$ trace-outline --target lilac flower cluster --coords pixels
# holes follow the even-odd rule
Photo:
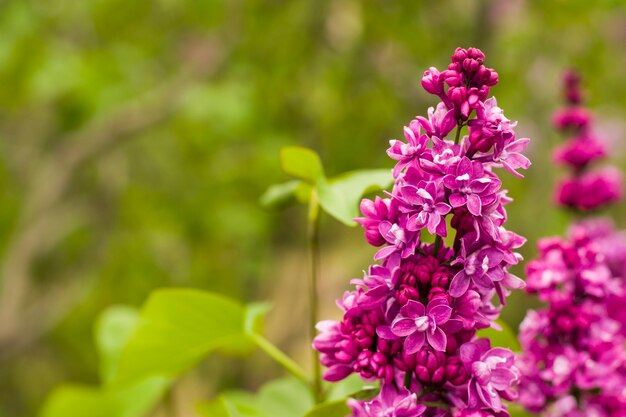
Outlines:
[[[606,155],[606,150],[601,142],[592,134],[592,117],[588,110],[582,107],[582,95],[580,89],[580,77],[574,72],[569,72],[564,76],[567,107],[557,112],[554,117],[554,124],[557,129],[572,136],[565,143],[554,151],[555,162],[571,167],[572,174],[561,181],[557,188],[556,201],[561,205],[582,211],[590,211],[621,199],[623,191],[622,178],[621,173],[617,170],[610,168],[588,171],[589,164],[602,158]]]
[[[476,338],[477,330],[493,326],[511,289],[524,288],[524,282],[507,270],[522,258],[515,250],[525,242],[524,238],[504,228],[507,216],[504,206],[511,201],[493,169],[501,166],[520,178],[519,169],[527,169],[531,162],[521,154],[529,140],[515,138],[515,123],[508,120],[488,92],[498,81],[497,73],[483,64],[485,57],[481,50],[458,48],[447,70],[428,69],[421,80],[424,89],[442,101],[424,117],[418,117],[403,129],[406,141],[392,140],[387,154],[397,162],[393,172],[395,184],[385,197],[362,201],[360,223],[370,244],[381,247],[373,258],[380,263],[371,266],[362,279],[353,280],[354,289],[345,293],[338,305],[345,312],[342,321],[320,321],[314,344],[326,369],[324,379],[336,382],[355,372],[368,381],[381,381],[381,394],[370,401],[350,400],[349,404],[356,417],[379,416],[413,417],[417,416],[466,417],[508,416],[503,400],[512,400],[517,396],[512,389],[520,380],[512,351],[491,346],[489,340]],[[425,231],[435,236],[434,244],[421,241]],[[448,247],[443,240],[452,229],[456,234]],[[497,307],[491,301],[496,295],[500,299]],[[454,131],[455,140],[445,139]],[[468,134],[460,135],[466,126]]]
[[[545,238],[538,242],[539,257],[527,264],[527,291],[538,295],[539,299],[547,303],[547,308],[530,310],[519,328],[522,351],[517,363],[522,375],[519,402],[529,410],[547,417],[626,417],[626,315],[624,307],[626,300],[626,233],[616,231],[610,221],[600,218],[575,222],[566,238]],[[572,193],[577,195],[576,204],[569,205],[574,209],[591,209],[615,199],[604,198],[603,187],[589,188],[574,184]],[[599,155],[600,146],[591,139],[574,139],[570,141],[589,141],[591,149],[585,149],[580,143],[568,149],[580,149],[577,155],[573,152],[568,164],[577,166],[571,161],[589,159],[588,155]],[[578,128],[587,124],[586,113],[578,109],[567,116],[559,116],[560,125]],[[566,79],[566,96],[579,103],[578,78],[569,73]],[[562,147],[557,153],[557,158],[564,154]],[[584,181],[582,176],[573,181]]]

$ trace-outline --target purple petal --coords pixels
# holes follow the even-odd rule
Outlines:
[[[394,334],[390,327],[391,326],[378,326],[376,330],[377,335],[383,339],[391,340],[395,340],[399,337],[395,334]]]
[[[385,258],[389,256],[395,252],[396,250],[395,246],[388,246],[384,247],[378,251],[376,253],[374,257],[375,260],[380,260]]]
[[[456,179],[454,175],[449,174],[445,176],[444,175],[443,182],[444,186],[452,190],[454,190],[458,188]]]
[[[424,305],[420,302],[413,300],[409,300],[406,305],[402,307],[401,312],[403,316],[413,319],[424,316],[426,311]]]
[[[515,141],[506,146],[506,150],[509,152],[521,152],[526,148],[530,141],[530,139],[528,138],[522,138],[520,139]]]
[[[430,305],[428,306],[426,314],[434,320],[437,325],[442,324],[446,322],[450,319],[452,312],[452,308],[447,305],[439,304],[441,305],[436,305],[430,309]]]
[[[442,352],[446,350],[447,339],[446,335],[441,328],[435,328],[433,332],[426,332],[427,336],[428,342],[434,349]]]
[[[416,332],[416,325],[414,320],[406,318],[399,317],[392,323],[391,327],[391,331],[397,336],[401,337],[405,337],[410,335]]]
[[[464,159],[461,159],[457,167],[456,171],[456,175],[457,177],[465,175],[471,176],[473,172],[472,167],[471,161],[466,157],[462,158]]]
[[[451,211],[451,207],[448,204],[440,202],[435,204],[435,212],[440,215],[446,215]]]
[[[474,215],[475,216],[479,216],[481,215],[482,205],[480,197],[475,194],[471,194],[467,196],[467,207],[470,213]]]
[[[442,219],[438,225],[435,231],[436,234],[442,237],[447,237],[447,226],[446,222]]]
[[[450,194],[449,201],[451,205],[451,206],[455,208],[463,206],[467,201],[467,197],[463,195],[454,193],[456,194]]]
[[[499,395],[491,387],[492,394],[495,394],[491,396],[487,387],[477,386],[477,392],[479,397],[484,404],[496,412],[500,412],[502,409],[502,403]]]
[[[504,280],[504,284],[509,288],[514,289],[521,289],[525,288],[526,284],[523,280],[516,276],[512,274],[507,272]]]
[[[515,373],[509,369],[503,368],[497,368],[491,371],[491,383],[493,387],[497,390],[502,391],[508,389],[517,378]]]
[[[450,285],[450,295],[455,298],[460,297],[466,293],[469,287],[470,281],[469,276],[461,269],[454,277]]]
[[[460,353],[459,353],[461,361],[467,366],[470,367],[475,362],[479,361],[481,356],[481,349],[477,344],[472,342],[464,343],[460,348]]]
[[[446,322],[442,324],[441,328],[447,333],[455,333],[459,331],[463,328],[463,321],[456,319],[451,319]]]
[[[434,213],[429,213],[427,217],[428,217],[428,231],[432,234],[436,234],[437,232],[437,226],[441,223],[441,219],[442,220],[440,216]]]
[[[493,287],[493,282],[489,279],[489,275],[485,274],[477,273],[472,276],[472,279],[475,284],[479,287],[485,289],[489,289]]]
[[[404,346],[404,354],[411,354],[415,353],[422,348],[425,342],[426,337],[423,332],[414,332],[409,336],[405,339]]]

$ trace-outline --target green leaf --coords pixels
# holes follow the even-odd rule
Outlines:
[[[297,203],[307,203],[310,199],[312,189],[310,185],[300,180],[294,180],[287,182],[270,186],[260,198],[260,202],[262,206],[273,209],[285,207]]]
[[[295,417],[303,416],[314,405],[307,386],[294,378],[283,378],[266,383],[256,395],[240,391],[231,391],[222,394],[218,399],[199,405],[197,410],[200,415],[207,417]]]
[[[272,307],[271,303],[267,302],[258,302],[256,303],[251,303],[246,306],[245,310],[244,331],[248,334],[254,333],[257,334],[262,334],[264,331],[264,318],[267,313]]]
[[[345,398],[351,396],[356,393],[361,392],[367,389],[378,389],[378,384],[363,381],[357,374],[353,374],[336,383],[329,384],[329,393],[326,400],[330,401]]]
[[[206,417],[263,417],[260,411],[255,408],[255,400],[253,394],[247,392],[235,391],[232,391],[221,394],[217,399],[211,401],[199,404],[196,411],[200,415]]]
[[[347,404],[347,398],[337,400],[317,405],[312,409],[306,413],[304,417],[344,417],[350,414],[350,410]]]
[[[324,171],[319,156],[311,149],[301,147],[289,146],[281,149],[280,154],[280,158],[281,166],[284,172],[289,175],[306,181],[314,185],[318,180],[324,176]]]
[[[361,199],[365,194],[383,189],[389,186],[393,180],[390,170],[382,169],[376,170],[362,170],[349,172],[329,180],[320,179],[318,182],[318,192],[320,204],[325,211],[343,223],[349,226],[355,226],[356,224],[353,219],[359,215],[358,207]]]
[[[501,347],[510,348],[512,351],[517,352],[521,350],[518,340],[514,331],[502,320],[496,320],[496,323],[503,329],[500,331],[493,328],[482,329],[477,332],[477,337],[482,338],[487,338],[491,340],[491,345],[494,347]]]
[[[524,409],[518,404],[510,402],[507,402],[507,411],[509,412],[510,416],[511,417],[535,417],[535,415],[531,413],[530,413]]]
[[[95,329],[95,336],[100,358],[100,373],[102,382],[107,383],[111,381],[117,368],[121,353],[124,346],[130,338],[136,326],[139,316],[137,309],[126,306],[112,306],[101,313],[96,322]]]
[[[46,401],[39,415],[41,417],[139,417],[143,416],[152,409],[168,387],[170,381],[164,378],[154,377],[123,389],[107,388],[100,388],[76,385],[64,385],[54,390]]]
[[[118,371],[115,378],[116,383],[123,384],[153,375],[173,377],[193,366],[208,354],[218,349],[238,353],[252,348],[252,344],[244,334],[246,309],[240,304],[218,295],[191,289],[166,289],[154,291],[142,309],[137,328],[121,355]]]

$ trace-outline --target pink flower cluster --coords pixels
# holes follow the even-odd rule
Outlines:
[[[452,55],[452,62],[444,72],[430,67],[421,80],[426,91],[439,97],[441,102],[424,117],[418,117],[403,129],[406,141],[392,140],[387,154],[397,162],[393,172],[395,184],[385,197],[362,201],[360,223],[370,244],[381,247],[373,258],[380,263],[370,266],[363,279],[353,279],[354,289],[345,293],[338,305],[345,312],[342,321],[321,321],[314,345],[326,370],[324,376],[328,381],[338,381],[355,372],[368,381],[381,381],[381,394],[370,401],[350,400],[349,404],[356,417],[379,416],[412,417],[416,416],[469,417],[508,416],[504,400],[512,400],[517,396],[512,389],[520,380],[512,351],[491,346],[489,340],[476,338],[477,330],[493,326],[511,289],[524,288],[524,282],[507,270],[522,258],[515,250],[525,242],[524,238],[504,228],[507,216],[504,206],[510,202],[494,169],[501,166],[520,178],[519,169],[527,169],[531,162],[521,154],[529,140],[515,138],[515,123],[508,120],[488,92],[498,81],[497,72],[484,66],[484,55],[479,49],[459,49]],[[435,236],[434,244],[421,241],[426,232]],[[452,230],[449,247],[443,240]],[[496,295],[499,299],[498,307],[491,302]],[[465,127],[468,134],[460,135]]]
[[[601,218],[582,221],[574,224],[566,238],[546,238],[538,242],[539,257],[527,264],[527,291],[538,295],[539,299],[547,303],[547,307],[537,310],[530,310],[519,328],[522,351],[517,363],[522,375],[519,402],[529,410],[545,417],[626,417],[626,269],[626,233],[616,231],[610,221]],[[567,205],[576,210],[589,210],[616,200],[620,194],[609,190],[617,188],[619,176],[611,171],[583,172],[589,162],[603,155],[606,151],[590,136],[580,136],[558,150],[556,156],[573,167],[578,176],[561,185],[560,193],[575,196]],[[578,107],[573,107],[557,116],[557,127],[585,133],[589,120],[587,113]],[[573,105],[578,105],[581,97],[578,87],[579,78],[570,72],[566,77],[566,95]]]
[[[580,78],[575,72],[568,72],[564,78],[567,107],[557,112],[554,117],[554,123],[557,129],[571,136],[567,142],[555,150],[554,155],[555,162],[571,167],[572,174],[561,181],[557,188],[556,199],[559,204],[581,211],[588,211],[596,209],[621,199],[623,191],[622,177],[619,171],[611,168],[588,170],[589,164],[602,158],[607,154],[603,145],[592,133],[592,121],[591,114],[581,106],[582,100],[582,95],[580,91]]]
[[[519,400],[528,409],[548,417],[609,417],[626,416],[626,317],[624,310],[626,299],[626,234],[615,231],[610,221],[594,219],[575,224],[566,239],[550,238],[539,241],[539,257],[527,265],[527,289],[549,304],[547,308],[529,311],[520,328],[520,340],[523,352],[517,363],[523,375]]]

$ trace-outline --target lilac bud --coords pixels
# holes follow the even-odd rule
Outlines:
[[[468,52],[466,49],[462,48],[457,48],[451,58],[452,62],[455,63],[460,63],[468,57]]]
[[[462,362],[458,356],[452,356],[447,358],[445,368],[445,380],[449,382],[454,385],[460,385],[465,383],[469,380],[469,376],[466,371],[464,367]]]
[[[443,79],[441,79],[439,71],[436,68],[432,67],[429,70],[425,71],[421,81],[422,86],[429,94],[439,95],[443,93],[444,86],[443,83]]]
[[[430,348],[426,348],[416,353],[416,362],[415,373],[418,380],[424,383],[429,383],[438,384],[444,381],[445,373],[446,356],[444,352],[435,351]]]

